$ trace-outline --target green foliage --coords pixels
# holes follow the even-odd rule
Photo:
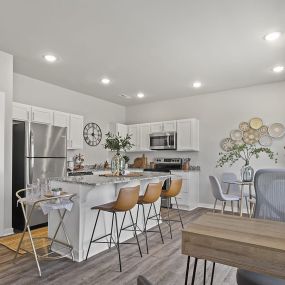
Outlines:
[[[128,133],[125,137],[120,136],[119,132],[117,135],[113,134],[110,132],[109,131],[106,135],[106,140],[104,146],[105,149],[108,149],[112,151],[116,151],[118,153],[123,150],[126,151],[131,149],[131,148],[135,145],[131,143],[131,137]]]
[[[123,157],[125,161],[125,163],[128,163],[130,159],[127,155],[124,155]]]
[[[257,147],[256,145],[241,144],[239,145],[234,145],[234,146],[230,151],[226,152],[220,152],[216,167],[222,167],[226,164],[228,164],[231,166],[240,159],[244,160],[245,164],[249,164],[251,158],[254,157],[257,159],[259,158],[261,153],[265,153],[270,159],[275,160],[275,163],[277,163],[277,159],[274,152],[272,152],[270,148],[261,147]]]

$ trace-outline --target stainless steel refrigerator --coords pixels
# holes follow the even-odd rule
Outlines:
[[[15,229],[24,229],[24,222],[22,214],[19,207],[18,208],[15,194],[17,190],[24,188],[29,184],[36,183],[38,178],[42,184],[49,178],[54,177],[61,177],[66,175],[66,161],[67,139],[67,129],[65,128],[48,125],[33,123],[14,121],[13,124],[13,188],[12,198],[13,207],[12,224]],[[31,226],[38,226],[47,223],[47,217],[42,214],[41,210],[38,210],[32,217]]]

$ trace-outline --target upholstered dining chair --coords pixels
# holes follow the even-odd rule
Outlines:
[[[222,203],[221,211],[223,215],[224,210],[224,206],[226,202],[231,202],[232,213],[234,213],[233,204],[234,201],[239,202],[240,198],[240,197],[236,195],[228,194],[223,193],[220,182],[219,181],[217,177],[213,176],[209,176],[212,191],[213,197],[214,195],[215,201],[213,211],[214,212],[215,212],[217,201],[221,201]]]
[[[231,172],[223,172],[221,176],[221,186],[224,194],[230,194],[241,197],[240,196],[241,194],[241,190],[239,185],[237,184],[230,184],[226,182],[231,182],[238,181],[238,179],[235,173]],[[245,191],[244,191],[243,195],[245,202],[247,210],[247,213],[250,215],[248,203],[249,197],[249,192]]]
[[[263,219],[267,219],[277,221],[285,222],[285,169],[264,169],[262,170],[258,170],[256,173],[254,182],[256,195],[256,205],[255,207],[254,218]],[[285,285],[285,280],[240,269],[238,269],[236,278],[238,285]]]

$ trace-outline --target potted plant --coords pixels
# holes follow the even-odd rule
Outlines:
[[[111,170],[113,174],[118,176],[122,174],[124,172],[125,168],[125,160],[123,156],[121,155],[121,151],[125,151],[129,150],[134,146],[131,142],[131,137],[128,133],[125,137],[123,137],[118,133],[117,135],[110,132],[109,131],[106,135],[106,140],[104,146],[105,149],[108,149],[112,151],[115,151],[116,153],[112,159],[111,164]]]
[[[241,159],[245,162],[245,163],[241,170],[241,177],[242,181],[250,182],[253,181],[254,174],[254,170],[253,169],[250,165],[250,161],[254,156],[257,160],[259,158],[261,153],[263,153],[267,154],[270,159],[275,160],[275,163],[277,163],[277,159],[274,152],[272,152],[270,148],[260,147],[255,146],[257,145],[241,144],[237,144],[232,147],[232,149],[227,152],[220,152],[216,167],[223,167],[225,164],[229,164],[231,166],[236,162]]]
[[[125,169],[128,169],[128,163],[130,159],[127,155],[124,155],[123,157],[125,161]]]

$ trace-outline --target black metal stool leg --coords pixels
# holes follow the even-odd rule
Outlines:
[[[196,272],[197,266],[198,258],[195,258],[194,266],[193,270],[192,279],[191,285],[194,285],[195,281]]]
[[[172,231],[170,219],[169,213],[170,215],[170,210],[171,198],[166,198],[169,199],[170,203],[167,203],[168,213],[168,225],[169,225],[171,240],[172,238]]]
[[[98,220],[100,212],[100,211],[99,209],[97,215],[96,219],[92,233],[90,241],[87,252],[85,260],[87,260],[90,249],[92,242],[95,230]]]
[[[210,284],[212,285],[213,283],[214,276],[215,268],[215,262],[213,262],[212,272],[211,279],[211,283]]]
[[[142,254],[139,242],[136,231],[136,226],[135,228],[134,220],[130,209],[129,211],[130,215],[134,231],[135,235],[135,236],[139,250],[141,258],[142,256]]]
[[[149,253],[148,246],[147,232],[146,229],[146,222],[145,211],[144,204],[142,204],[143,212],[144,227],[144,231],[146,243],[147,254]]]
[[[204,260],[204,272],[203,281],[203,285],[206,285],[206,274],[207,264],[207,260]]]
[[[188,256],[187,261],[186,271],[185,280],[185,285],[187,285],[188,281],[189,270],[190,260],[190,256]]]
[[[126,213],[125,211],[122,222],[119,233],[119,237],[120,237],[124,223],[126,215]]]
[[[117,217],[117,213],[115,212],[116,227],[117,241],[116,240],[117,245],[117,249],[119,257],[120,272],[122,272],[122,268],[121,259],[120,251],[119,236],[118,221]]]
[[[108,246],[110,250],[111,247],[112,238],[113,228],[114,216],[114,212],[112,215],[112,220],[111,227],[110,238]]]
[[[176,204],[176,205],[178,212],[180,220],[182,227],[183,229],[184,227],[180,213],[180,212],[177,201],[176,197],[174,197]]]
[[[164,244],[163,236],[162,233],[159,221],[159,217],[157,213],[157,211],[154,203],[153,202],[153,206],[154,208],[155,214],[157,221],[159,230],[161,237],[162,243]]]

